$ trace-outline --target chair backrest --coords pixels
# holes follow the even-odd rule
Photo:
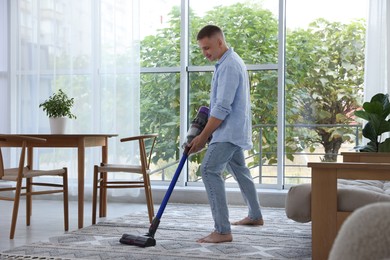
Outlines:
[[[150,167],[151,159],[158,134],[154,135],[148,135],[143,137],[145,138],[140,139],[139,143],[140,147],[140,151],[144,151],[145,161],[146,169],[149,169]],[[152,139],[152,144],[147,154],[146,152],[146,148],[145,144],[147,139]]]
[[[146,169],[144,170],[149,170],[151,159],[153,152],[154,147],[158,136],[158,134],[144,134],[146,135],[135,136],[131,137],[123,138],[119,141],[123,142],[132,141],[138,140],[139,144],[140,155],[141,165]],[[146,149],[146,142],[147,140],[151,140],[151,145],[148,151],[148,153]]]

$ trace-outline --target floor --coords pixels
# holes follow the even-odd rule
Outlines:
[[[22,199],[19,210],[19,214],[16,227],[15,238],[12,240],[9,239],[9,235],[11,220],[11,215],[13,203],[6,201],[0,201],[0,252],[8,249],[38,241],[43,241],[50,237],[64,234],[62,201],[50,200],[33,200],[33,213],[31,219],[31,224],[28,228],[25,224],[25,203]],[[107,218],[109,219],[122,216],[129,213],[134,210],[143,211],[147,212],[146,205],[142,204],[135,204],[112,202],[108,202]],[[69,231],[77,229],[77,201],[70,201],[69,208]],[[84,226],[88,226],[91,225],[91,203],[86,201],[85,205],[84,222]],[[155,210],[158,210],[158,206],[155,206]]]
[[[46,240],[50,237],[64,234],[63,223],[63,214],[62,201],[52,200],[43,200],[33,199],[33,213],[31,219],[31,224],[28,228],[25,224],[25,203],[24,198],[21,201],[14,240],[10,240],[9,236],[11,220],[11,215],[13,203],[8,201],[0,201],[0,252],[8,249],[38,241],[42,241]],[[207,198],[203,189],[198,188],[194,188],[190,190],[178,187],[172,195],[170,199],[170,203],[182,203],[207,204]],[[146,205],[141,201],[137,203],[119,202],[108,201],[107,219],[116,218],[131,213],[131,211],[142,211],[147,212]],[[259,196],[261,200],[261,205],[267,207],[284,207],[286,191],[270,191],[260,191]],[[77,201],[71,200],[69,203],[69,231],[76,230],[78,225],[77,208]],[[153,195],[155,206],[155,214],[158,210],[165,193],[167,188],[161,189],[155,188]],[[227,192],[229,203],[232,204],[243,205],[242,197],[237,190]],[[91,202],[86,199],[84,214],[84,227],[91,225]]]

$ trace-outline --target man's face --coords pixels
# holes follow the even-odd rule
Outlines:
[[[211,37],[206,37],[202,39],[198,40],[198,44],[201,49],[203,54],[209,61],[213,61],[218,60],[221,56],[220,54],[221,50],[222,42],[217,36],[213,36]]]

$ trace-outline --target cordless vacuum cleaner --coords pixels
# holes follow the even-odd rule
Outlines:
[[[147,234],[143,235],[139,235],[123,234],[120,240],[120,243],[130,245],[135,245],[141,247],[148,247],[157,245],[154,236],[159,225],[162,215],[170,197],[183,167],[188,157],[189,146],[187,146],[193,139],[195,137],[201,133],[207,123],[209,110],[208,107],[202,106],[198,111],[196,118],[192,122],[187,134],[186,141],[183,145],[184,151],[181,159],[167,191],[164,197],[157,214],[152,221]]]

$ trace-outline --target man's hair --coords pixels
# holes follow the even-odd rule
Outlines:
[[[219,34],[223,36],[224,37],[222,30],[217,26],[213,25],[208,25],[204,27],[198,32],[197,39],[198,41],[204,38],[209,38],[215,35]]]

